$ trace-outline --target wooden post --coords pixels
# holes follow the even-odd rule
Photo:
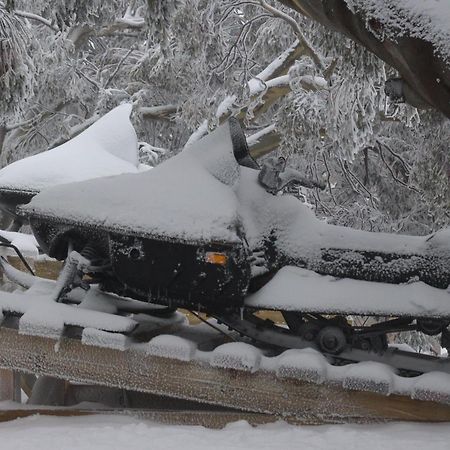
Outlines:
[[[0,401],[13,400],[14,394],[14,378],[13,371],[5,369],[0,369]]]

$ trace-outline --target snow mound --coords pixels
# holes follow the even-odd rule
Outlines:
[[[138,146],[136,133],[130,121],[131,104],[123,104],[112,110],[74,138],[55,148],[15,162],[0,170],[0,188],[5,190],[38,192],[52,186],[95,178],[126,173],[138,173]]]
[[[319,384],[327,379],[327,368],[329,364],[325,357],[319,352],[313,349],[292,349],[284,352],[277,358],[276,369],[277,376],[281,378],[293,378],[303,380]]]
[[[216,367],[246,371],[254,372],[258,370],[260,365],[262,354],[260,350],[253,346],[242,342],[234,342],[221,345],[214,350],[210,362],[212,366]]]
[[[420,400],[444,402],[450,404],[450,375],[442,372],[432,372],[419,376],[415,381],[411,397]]]
[[[114,349],[123,351],[127,349],[129,342],[129,338],[123,334],[117,333],[113,333],[107,332],[93,328],[84,328],[82,334],[82,344],[87,345]]]
[[[146,346],[146,353],[155,356],[181,360],[182,361],[189,361],[193,359],[197,349],[197,346],[191,341],[177,336],[164,334],[154,337]]]
[[[394,370],[385,364],[374,362],[359,362],[361,363],[349,365],[343,382],[344,389],[362,391],[360,390],[375,392],[385,395],[390,394],[394,380]]]

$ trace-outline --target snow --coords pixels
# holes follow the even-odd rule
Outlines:
[[[39,253],[39,246],[34,236],[30,234],[0,230],[0,236],[8,240],[11,244],[15,246],[21,251],[23,255],[27,257],[36,258]],[[1,255],[16,255],[16,253],[13,249],[9,249],[5,247],[1,249]]]
[[[221,345],[214,350],[211,359],[210,364],[215,367],[254,372],[258,370],[261,361],[262,353],[258,348],[243,342],[233,342]]]
[[[444,290],[432,287],[422,282],[413,282],[399,285],[350,279],[341,279],[326,275],[321,275],[309,270],[290,266],[286,266],[279,270],[272,280],[255,293],[248,296],[245,301],[246,306],[254,308],[282,310],[300,310],[304,312],[325,312],[333,314],[355,314],[388,316],[407,315],[414,317],[450,317],[450,294]]]
[[[277,376],[281,378],[289,378],[302,379],[319,384],[323,382],[328,378],[327,369],[329,364],[325,357],[320,353],[312,349],[305,349],[301,350],[295,349],[291,349],[284,352],[277,358],[275,367],[276,369]]]
[[[233,155],[233,149],[229,125],[225,124],[197,143],[151,170],[146,172],[92,180],[77,184],[68,184],[49,189],[36,196],[24,210],[39,215],[50,217],[59,217],[64,220],[116,230],[131,231],[138,234],[204,241],[216,240],[228,242],[237,242],[235,226],[237,222],[237,207],[236,196],[231,188],[239,179],[239,167]]]
[[[197,348],[194,342],[188,340],[177,336],[165,334],[161,334],[151,339],[145,346],[146,353],[155,356],[177,359],[183,361],[189,361],[193,359]]]
[[[123,351],[127,349],[129,345],[129,338],[123,334],[117,333],[113,333],[107,332],[93,328],[84,328],[82,332],[82,343],[85,345],[108,348],[119,350]]]
[[[239,212],[246,231],[246,236],[252,246],[258,243],[262,236],[269,236],[272,231],[276,231],[277,246],[293,258],[313,258],[319,255],[321,248],[327,248],[376,251],[389,253],[410,254],[423,254],[431,244],[426,241],[431,240],[430,236],[422,237],[407,236],[398,234],[380,233],[372,233],[339,226],[330,225],[323,221],[318,220],[314,215],[313,211],[294,197],[289,195],[275,196],[265,191],[257,181],[258,171],[242,167],[240,180],[236,190],[240,206]]]
[[[61,335],[65,325],[97,328],[103,330],[117,332],[129,332],[138,324],[132,319],[99,311],[87,310],[78,306],[54,302],[52,296],[55,282],[37,279],[31,287],[24,293],[16,293],[0,292],[0,312],[16,312],[23,315],[19,322],[19,329],[21,333],[58,339]],[[92,287],[90,295],[93,295],[96,288]]]
[[[279,250],[292,260],[306,261],[309,268],[314,266],[315,262],[321,261],[322,248],[349,250],[349,257],[355,257],[351,250],[357,250],[414,255],[432,254],[437,256],[450,255],[449,231],[444,230],[429,236],[418,237],[384,233],[372,233],[328,224],[317,219],[311,209],[291,195],[273,195],[265,191],[257,181],[259,171],[239,166],[233,156],[233,143],[229,124],[225,124],[204,138],[150,171],[137,174],[129,174],[68,184],[48,189],[37,196],[22,210],[27,214],[50,219],[56,217],[60,220],[126,233],[130,233],[164,239],[173,238],[190,242],[239,242],[237,228],[244,229],[251,249],[260,247],[263,240],[274,233]]]
[[[386,395],[390,394],[391,389],[394,384],[394,370],[387,365],[375,362],[368,361],[349,366],[345,379],[343,381],[343,385],[344,389],[355,390],[365,390]],[[371,375],[368,377],[368,372]]]
[[[358,449],[363,445],[365,450],[381,450],[408,449],[425,447],[435,450],[447,450],[450,439],[450,427],[446,424],[395,423],[390,424],[366,425],[293,426],[281,421],[275,423],[253,427],[243,421],[232,423],[221,430],[212,430],[197,426],[184,426],[164,425],[131,417],[98,415],[96,416],[54,418],[56,417],[34,416],[0,424],[0,431],[2,438],[2,449],[45,450],[64,448],[66,450],[121,450],[125,448],[136,449],[169,450],[209,450],[213,446],[215,450],[243,449],[248,450],[298,449],[303,448],[313,450]]]
[[[412,398],[418,398],[418,399],[434,401],[441,398],[445,395],[447,398],[447,403],[450,403],[450,386],[448,378],[443,372],[431,372],[421,376],[419,380],[414,384],[414,388],[412,394]]]
[[[387,33],[388,38],[395,38],[403,36],[409,36],[422,39],[433,44],[438,53],[446,59],[450,59],[450,2],[447,0],[345,0],[350,8],[364,11],[369,18],[372,17],[379,20],[384,26],[383,32]]]
[[[137,173],[139,169],[137,136],[129,118],[132,108],[131,104],[124,104],[115,108],[73,139],[53,149],[15,162],[0,170],[0,189],[37,192],[43,189],[60,184],[125,173]]]
[[[266,127],[263,128],[257,132],[247,137],[247,142],[250,147],[254,146],[255,145],[259,142],[261,138],[275,131],[275,124],[271,124]]]

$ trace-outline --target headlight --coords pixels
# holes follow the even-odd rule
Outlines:
[[[217,252],[206,252],[205,256],[205,260],[207,263],[224,266],[226,265],[228,261],[228,257],[226,254]]]

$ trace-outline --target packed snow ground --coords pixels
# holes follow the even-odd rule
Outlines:
[[[358,450],[363,446],[365,450],[428,448],[432,450],[448,450],[450,439],[450,427],[446,424],[427,424],[403,423],[372,425],[294,426],[282,422],[254,427],[245,422],[235,422],[220,430],[210,430],[202,427],[161,425],[128,417],[110,416],[105,415],[67,418],[36,416],[0,424],[1,448],[19,450],[51,450],[55,449],[76,450],[106,449],[110,450],[137,449],[168,450],[204,450],[265,449],[297,449],[320,450],[337,449]]]

